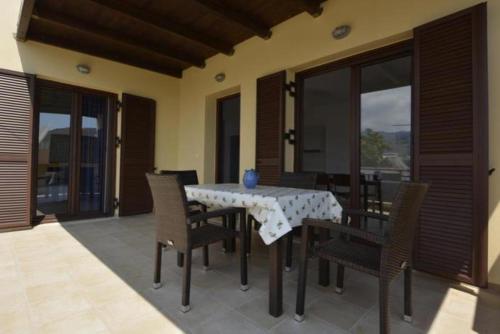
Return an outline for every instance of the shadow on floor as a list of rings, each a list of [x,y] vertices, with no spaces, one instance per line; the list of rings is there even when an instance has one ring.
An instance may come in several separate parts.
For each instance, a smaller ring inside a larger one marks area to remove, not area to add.
[[[213,245],[210,249],[211,270],[207,271],[202,270],[201,249],[193,253],[193,264],[191,302],[192,310],[187,315],[180,312],[182,270],[176,266],[176,252],[170,249],[164,252],[162,277],[163,287],[158,290],[152,289],[155,237],[153,216],[147,215],[134,217],[88,222],[62,224],[63,228],[127,285],[185,332],[222,333],[243,332],[308,333],[376,333],[378,329],[378,284],[376,278],[353,271],[346,271],[345,293],[339,296],[333,292],[335,270],[331,270],[332,286],[325,288],[317,286],[317,264],[311,260],[306,301],[306,322],[299,324],[292,320],[295,304],[297,274],[296,263],[292,272],[284,274],[284,314],[278,320],[267,315],[267,249],[256,235],[253,239],[252,254],[249,258],[249,282],[251,289],[246,293],[239,291],[239,257],[237,253],[229,254],[222,253],[220,244]],[[500,327],[499,316],[492,307],[500,303],[498,294],[471,289],[417,271],[414,276],[414,311],[413,324],[402,322],[403,302],[403,285],[401,277],[394,280],[391,287],[391,324],[393,333],[454,333],[467,332],[492,333]]]

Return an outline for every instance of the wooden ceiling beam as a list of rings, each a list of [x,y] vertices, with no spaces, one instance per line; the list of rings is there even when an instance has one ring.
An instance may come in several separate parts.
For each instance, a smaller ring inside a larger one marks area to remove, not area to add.
[[[256,18],[253,18],[243,12],[237,11],[233,9],[227,7],[223,5],[218,2],[211,0],[193,0],[214,14],[225,20],[231,21],[248,30],[260,37],[264,39],[268,39],[271,37],[272,33],[269,27]]]
[[[316,17],[320,16],[322,14],[323,10],[321,6],[321,0],[295,0],[302,9],[308,12],[311,16]]]
[[[27,40],[27,37],[29,26],[35,3],[35,0],[23,0],[20,13],[16,35],[16,39],[23,42]]]
[[[86,34],[90,34],[97,37],[103,38],[113,43],[116,42],[120,43],[128,47],[140,51],[152,52],[162,56],[167,57],[175,61],[201,68],[205,68],[205,63],[204,59],[181,53],[174,50],[153,44],[143,40],[125,35],[116,31],[111,30],[98,27],[94,24],[88,23],[75,18],[38,8],[32,18],[36,20],[39,20],[55,24]]]
[[[132,59],[126,55],[120,55],[116,52],[109,52],[96,48],[85,47],[77,42],[69,42],[49,35],[45,33],[41,33],[37,31],[30,32],[30,40],[78,52],[114,61],[121,63],[171,76],[178,78],[182,77],[182,68],[174,68],[170,66],[156,65],[151,62],[141,61],[137,59]]]
[[[214,39],[214,38],[192,30],[188,27],[176,23],[164,17],[145,11],[138,7],[130,5],[123,1],[113,0],[87,0],[97,4],[107,9],[141,22],[148,25],[164,31],[168,33],[174,34],[183,38],[202,45],[218,52],[228,55],[234,54],[234,48],[231,44]]]

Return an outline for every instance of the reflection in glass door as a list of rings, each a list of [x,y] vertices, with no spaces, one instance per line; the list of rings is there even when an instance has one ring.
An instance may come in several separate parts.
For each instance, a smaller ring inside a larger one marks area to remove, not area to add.
[[[351,133],[350,129],[351,91],[351,71],[349,67],[305,78],[303,82],[302,117],[302,142],[300,154],[302,158],[300,167],[302,171],[328,173],[332,182],[332,190],[342,205],[348,205],[350,198],[351,181],[350,172],[351,149],[350,145]]]
[[[73,105],[73,94],[69,91],[55,89],[43,87],[40,91],[39,101],[38,157],[37,182],[37,204],[38,214],[44,215],[49,214],[67,214],[68,206],[69,182],[70,178],[70,131],[72,118],[71,116]]]
[[[363,209],[383,213],[387,213],[391,206],[391,202],[395,195],[400,182],[410,180],[411,172],[411,78],[412,59],[409,55],[396,59],[379,63],[361,68],[360,147],[360,165],[361,173],[360,186],[361,204]]]
[[[350,139],[350,68],[345,68],[309,78],[304,79],[303,118],[303,124],[302,167],[302,171],[349,174],[350,168],[350,149],[349,145]]]

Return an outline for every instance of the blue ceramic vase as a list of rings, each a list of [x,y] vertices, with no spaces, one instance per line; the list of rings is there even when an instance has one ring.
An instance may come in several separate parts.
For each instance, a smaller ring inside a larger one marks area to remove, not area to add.
[[[259,178],[259,174],[253,169],[248,169],[250,170],[245,170],[243,181],[244,186],[249,189],[254,189],[257,185]]]

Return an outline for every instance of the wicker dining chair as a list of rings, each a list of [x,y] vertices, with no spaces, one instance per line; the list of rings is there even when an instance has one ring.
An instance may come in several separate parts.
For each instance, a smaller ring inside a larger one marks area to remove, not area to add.
[[[306,287],[307,263],[309,254],[308,243],[313,228],[319,228],[323,230],[334,231],[338,236],[320,244],[311,252],[321,259],[337,263],[337,272],[336,293],[343,293],[344,268],[347,267],[373,275],[379,278],[379,305],[380,333],[389,333],[389,284],[400,272],[404,271],[404,320],[410,322],[412,316],[411,285],[412,273],[411,258],[416,229],[418,222],[418,214],[428,188],[426,183],[405,183],[401,184],[392,206],[389,216],[354,210],[343,210],[342,225],[326,220],[304,219],[303,225],[298,288],[295,320],[301,322],[304,318],[304,310]],[[388,233],[384,236],[347,225],[349,217],[364,216],[378,220],[383,219],[388,221]]]
[[[181,182],[184,186],[189,185],[197,185],[199,184],[197,172],[196,170],[161,170],[160,173],[162,175],[178,175]],[[193,200],[194,201],[188,201],[188,206],[190,210],[191,214],[193,214],[207,211],[207,206],[197,201]],[[177,264],[180,268],[183,266],[184,259],[182,253],[178,251],[177,256]],[[204,259],[208,259],[208,246],[203,248],[203,255]],[[227,224],[224,220],[224,226]],[[198,222],[197,225],[201,225]]]
[[[318,181],[318,173],[300,172],[286,172],[281,175],[279,183],[280,187],[294,188],[305,189],[316,189]],[[292,256],[293,244],[294,230],[296,231],[297,227],[287,234],[286,240],[285,265],[285,270],[290,272],[292,264]],[[255,221],[256,228],[259,224],[252,215],[249,215],[247,222],[247,252],[250,253],[251,249],[251,242],[252,226]]]
[[[166,175],[170,175],[175,174],[179,175],[181,180],[184,185],[198,185],[199,183],[197,172],[196,170],[161,170],[159,174]],[[227,216],[222,217],[222,226],[227,227],[235,228],[236,220],[234,215]],[[193,200],[188,202],[190,208],[194,210],[201,210],[202,212],[206,212],[207,206],[195,200]],[[229,241],[224,239],[222,247],[224,252],[228,250],[234,253],[234,238]],[[182,267],[183,263],[183,258],[182,253],[178,253],[178,257],[177,262],[179,267]]]
[[[180,181],[184,186],[191,185],[197,185],[199,184],[197,172],[196,170],[161,170],[160,173],[162,175],[179,175]],[[207,207],[203,204],[197,201],[188,201],[188,205],[193,212],[197,210],[204,212],[206,211]]]
[[[154,277],[154,288],[161,287],[162,248],[169,245],[185,255],[183,273],[182,301],[181,312],[188,312],[190,308],[190,289],[192,250],[201,247],[206,247],[211,244],[232,238],[239,237],[241,246],[241,266],[240,270],[241,290],[248,291],[247,272],[247,259],[245,249],[246,245],[245,241],[246,233],[246,217],[245,209],[239,208],[230,208],[193,214],[189,209],[184,187],[179,175],[168,175],[146,174],[151,191],[155,208],[154,213],[156,220],[156,261]],[[237,214],[240,216],[240,232],[209,223],[201,225],[195,224],[209,219]],[[204,260],[204,265],[208,267],[208,255]]]

